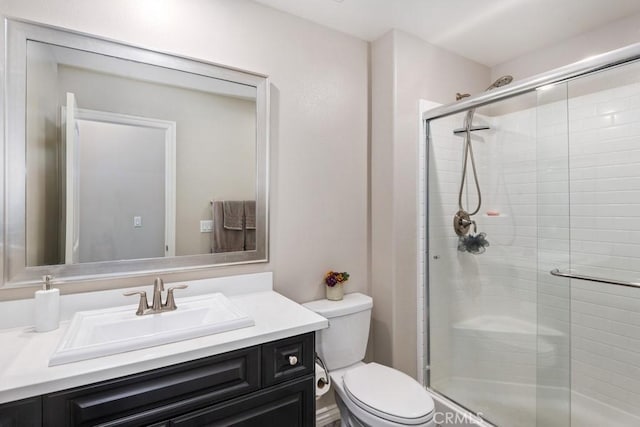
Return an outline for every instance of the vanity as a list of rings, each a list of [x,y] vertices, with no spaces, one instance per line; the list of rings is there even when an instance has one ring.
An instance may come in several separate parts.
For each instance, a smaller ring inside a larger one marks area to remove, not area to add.
[[[216,424],[223,425],[262,425],[313,426],[315,421],[314,354],[314,333],[307,333],[293,337],[128,376],[34,397],[0,406],[0,425],[67,426],[103,425],[122,426],[200,426]]]
[[[56,331],[36,334],[31,326],[0,330],[0,338],[9,350],[0,356],[0,425],[66,426],[97,425],[128,426],[151,425],[157,426],[246,425],[312,426],[315,422],[314,331],[327,327],[327,320],[271,290],[271,273],[248,275],[189,282],[190,295],[226,289],[230,301],[254,318],[254,326],[143,349],[49,367],[49,358],[69,325],[65,320]],[[119,291],[103,291],[102,300],[117,299]],[[80,295],[68,295],[70,299],[81,300]],[[79,302],[69,301],[69,308]]]

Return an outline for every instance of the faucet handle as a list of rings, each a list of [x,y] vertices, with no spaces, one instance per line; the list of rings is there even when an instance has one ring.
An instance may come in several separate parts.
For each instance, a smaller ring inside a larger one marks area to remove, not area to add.
[[[170,287],[167,292],[167,299],[165,305],[165,309],[168,310],[175,310],[177,307],[175,303],[174,292],[175,289],[185,289],[189,286],[187,285],[175,285],[177,286]]]
[[[125,296],[129,296],[140,295],[140,298],[138,308],[136,312],[136,315],[140,316],[144,314],[144,311],[149,309],[149,308],[146,291],[133,291],[129,292],[126,292],[122,294]]]

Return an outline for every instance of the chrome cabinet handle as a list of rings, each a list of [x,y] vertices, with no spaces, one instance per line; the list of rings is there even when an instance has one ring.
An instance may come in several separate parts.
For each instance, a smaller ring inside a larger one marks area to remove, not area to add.
[[[294,366],[297,365],[298,361],[298,358],[294,355],[290,355],[288,359],[289,360],[289,364],[290,366]]]

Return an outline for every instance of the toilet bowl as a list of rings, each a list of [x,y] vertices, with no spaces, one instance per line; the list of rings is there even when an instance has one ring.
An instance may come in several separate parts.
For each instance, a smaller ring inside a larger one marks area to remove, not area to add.
[[[329,319],[329,328],[316,333],[317,352],[327,366],[344,426],[398,427],[402,426],[425,427],[433,427],[434,402],[428,392],[416,380],[397,370],[377,363],[363,363],[369,331],[372,299],[366,295],[355,293],[346,295],[342,301],[319,300],[304,304],[304,306]]]
[[[433,420],[434,404],[429,394],[412,378],[394,369],[375,363],[359,363],[354,366],[340,370],[333,371],[330,375],[336,396],[336,401],[340,410],[344,425],[351,426],[367,426],[390,427],[408,426],[421,427],[435,427]]]

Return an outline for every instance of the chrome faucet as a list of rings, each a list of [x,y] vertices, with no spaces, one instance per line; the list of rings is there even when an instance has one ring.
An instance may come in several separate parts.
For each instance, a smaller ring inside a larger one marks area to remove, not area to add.
[[[162,292],[164,292],[164,282],[159,276],[154,280],[153,297],[151,308],[149,305],[146,292],[147,291],[135,291],[124,293],[124,296],[140,295],[139,305],[135,314],[139,316],[150,314],[155,314],[167,311],[177,310],[175,302],[174,291],[176,289],[184,289],[188,287],[188,285],[177,285],[169,288],[167,292],[167,296],[164,304],[162,301]]]
[[[162,292],[164,292],[164,284],[163,280],[158,276],[154,281],[152,306],[152,310],[158,312],[162,311]]]

